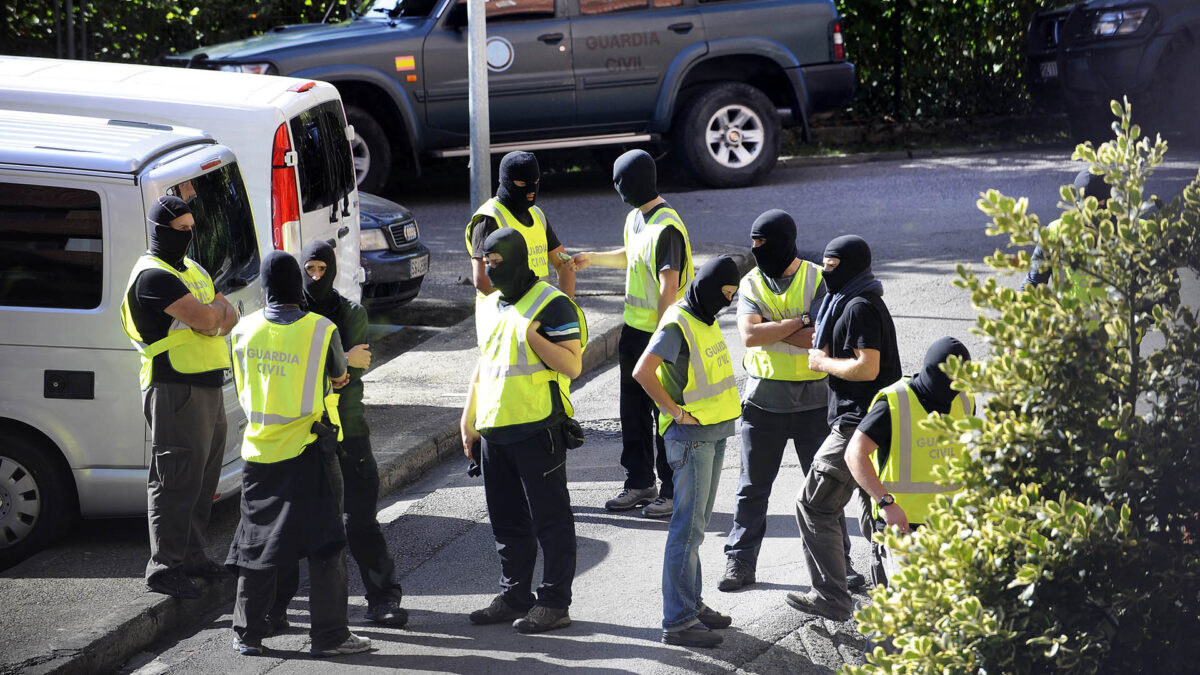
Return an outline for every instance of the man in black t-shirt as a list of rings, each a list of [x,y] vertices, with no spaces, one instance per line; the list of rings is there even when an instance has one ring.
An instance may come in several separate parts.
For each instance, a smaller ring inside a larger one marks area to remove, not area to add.
[[[206,557],[204,539],[224,453],[227,427],[221,387],[229,364],[228,346],[219,336],[227,335],[239,319],[233,307],[214,287],[206,271],[185,256],[192,240],[193,216],[185,201],[175,196],[163,196],[149,209],[150,247],[133,269],[122,308],[123,326],[142,357],[142,381],[144,412],[152,434],[152,454],[148,477],[148,519],[151,555],[144,574],[150,590],[180,598],[199,598],[199,591],[188,575],[210,578],[226,575],[225,568]]]
[[[858,236],[848,235],[833,239],[823,252],[824,278],[829,294],[823,300],[817,314],[814,348],[809,351],[809,368],[829,374],[828,420],[831,432],[818,450],[797,499],[797,520],[803,541],[805,562],[813,587],[808,594],[787,593],[787,601],[793,608],[834,620],[848,620],[852,614],[852,600],[847,587],[844,544],[844,510],[858,486],[847,468],[844,453],[850,438],[878,390],[900,379],[901,371],[894,322],[882,298],[883,288],[871,271],[871,253],[868,244]]]

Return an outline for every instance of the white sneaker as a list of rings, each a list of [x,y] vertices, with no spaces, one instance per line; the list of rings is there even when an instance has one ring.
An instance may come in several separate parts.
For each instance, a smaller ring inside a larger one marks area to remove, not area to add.
[[[660,496],[642,509],[642,516],[650,518],[668,518],[672,516],[673,512],[673,499]]]

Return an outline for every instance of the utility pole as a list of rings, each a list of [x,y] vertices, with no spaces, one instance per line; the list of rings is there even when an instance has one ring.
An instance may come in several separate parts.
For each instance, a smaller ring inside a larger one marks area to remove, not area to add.
[[[486,17],[485,0],[467,0],[468,39],[469,99],[468,103],[470,156],[470,196],[472,212],[491,197],[490,156],[490,119],[488,95],[488,75],[486,45]]]

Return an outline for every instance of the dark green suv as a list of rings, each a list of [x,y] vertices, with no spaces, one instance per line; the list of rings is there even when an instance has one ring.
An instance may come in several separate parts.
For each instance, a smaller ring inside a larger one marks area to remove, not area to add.
[[[659,145],[672,148],[692,172],[706,184],[720,187],[748,185],[768,173],[778,157],[781,126],[799,126],[806,141],[811,115],[844,106],[854,94],[854,66],[846,61],[839,17],[831,0],[493,0],[486,3],[490,120],[493,152],[588,146]],[[170,59],[177,65],[322,79],[338,87],[357,135],[355,153],[361,190],[378,191],[399,166],[419,171],[422,158],[466,155],[469,133],[466,0],[367,0],[349,21],[283,26],[247,40],[202,48]]]

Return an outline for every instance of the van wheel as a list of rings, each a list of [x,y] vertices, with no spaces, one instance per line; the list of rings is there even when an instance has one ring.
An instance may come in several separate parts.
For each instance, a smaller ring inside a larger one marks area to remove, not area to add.
[[[389,177],[391,168],[391,147],[387,136],[378,122],[366,110],[348,104],[345,108],[348,123],[355,127],[355,138],[351,144],[357,184],[361,191],[377,194],[383,189]]]
[[[69,480],[48,455],[50,451],[44,444],[35,442],[20,434],[10,434],[0,451],[0,569],[8,568],[57,540],[65,533],[78,513]]]
[[[709,186],[721,188],[746,186],[762,178],[774,167],[780,148],[780,124],[774,105],[759,89],[743,83],[727,82],[714,85],[703,91],[689,102],[678,119],[673,133],[676,149],[683,163],[696,177]]]

